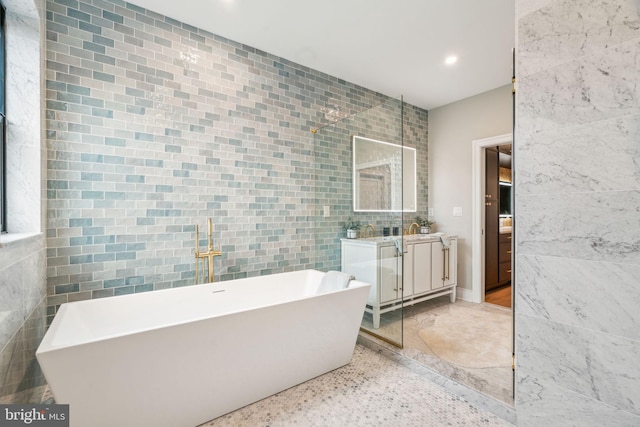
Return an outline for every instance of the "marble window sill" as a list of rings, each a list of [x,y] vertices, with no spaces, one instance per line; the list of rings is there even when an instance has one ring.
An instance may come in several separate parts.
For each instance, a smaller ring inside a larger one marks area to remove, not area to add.
[[[24,243],[25,244],[42,236],[42,233],[38,232],[33,233],[9,233],[0,235],[0,249],[2,248],[9,247]]]

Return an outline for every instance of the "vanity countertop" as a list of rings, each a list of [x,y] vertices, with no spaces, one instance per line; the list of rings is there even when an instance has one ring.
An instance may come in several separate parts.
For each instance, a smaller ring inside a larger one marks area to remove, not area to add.
[[[427,241],[431,242],[436,241],[440,241],[440,236],[436,234],[412,234],[414,235],[394,236],[381,236],[365,238],[353,239],[342,238],[341,241],[369,245],[376,245],[380,246],[393,244],[395,240],[399,240],[406,244]],[[450,238],[457,238],[457,235],[446,235]]]

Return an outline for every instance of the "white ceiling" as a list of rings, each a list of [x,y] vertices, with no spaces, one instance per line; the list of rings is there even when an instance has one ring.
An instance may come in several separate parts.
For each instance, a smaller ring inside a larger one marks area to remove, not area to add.
[[[393,97],[404,96],[405,101],[428,110],[508,84],[512,75],[512,50],[515,40],[514,0],[508,0],[193,0],[165,1],[151,0],[128,0],[134,4],[230,39]],[[444,59],[450,55],[456,55],[459,61],[453,66],[444,65]]]

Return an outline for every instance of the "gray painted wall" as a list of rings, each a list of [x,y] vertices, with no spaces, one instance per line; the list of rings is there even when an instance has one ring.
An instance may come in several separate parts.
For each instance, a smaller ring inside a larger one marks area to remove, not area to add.
[[[437,231],[458,235],[458,288],[463,299],[469,294],[472,286],[472,141],[512,132],[512,101],[511,84],[429,111],[429,204],[434,210]],[[453,217],[453,207],[462,207],[463,215],[459,217]],[[468,294],[463,289],[469,290]]]

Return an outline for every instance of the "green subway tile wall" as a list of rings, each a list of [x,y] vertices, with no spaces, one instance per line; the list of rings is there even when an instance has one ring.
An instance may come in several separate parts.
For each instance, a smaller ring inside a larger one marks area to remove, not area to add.
[[[223,255],[215,260],[216,281],[308,268],[339,268],[340,223],[351,213],[351,134],[399,143],[403,134],[405,144],[418,149],[418,214],[427,213],[427,111],[404,104],[404,114],[400,114],[400,103],[383,95],[121,1],[89,0],[48,0],[46,14],[47,255],[48,315],[51,320],[57,307],[64,302],[188,285],[194,283],[194,224],[199,224],[202,247],[205,243],[206,218],[213,217],[215,245],[221,244]],[[353,119],[332,125],[322,110],[330,104],[357,115]],[[390,215],[358,215],[380,231]],[[323,205],[332,205],[331,218],[319,217]],[[314,137],[310,130],[325,126],[321,131]],[[321,140],[331,129],[330,140]]]

